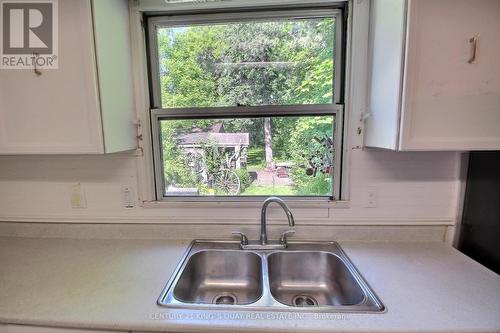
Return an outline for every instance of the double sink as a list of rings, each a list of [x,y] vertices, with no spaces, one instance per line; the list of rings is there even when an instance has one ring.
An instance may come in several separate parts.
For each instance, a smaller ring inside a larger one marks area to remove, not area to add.
[[[198,309],[218,309],[296,311],[339,312],[384,312],[384,306],[371,289],[337,243],[333,242],[292,242],[286,244],[286,248],[279,249],[242,249],[241,243],[230,241],[209,241],[195,240],[191,244],[161,295],[158,301],[160,305],[168,307]]]

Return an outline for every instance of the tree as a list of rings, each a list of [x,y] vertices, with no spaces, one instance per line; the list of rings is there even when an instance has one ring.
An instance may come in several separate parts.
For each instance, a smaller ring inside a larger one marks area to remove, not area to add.
[[[264,120],[264,126],[265,148],[265,153],[266,167],[269,169],[274,169],[273,155],[272,144],[272,135],[271,118],[267,117]]]
[[[186,112],[192,107],[242,105],[276,105],[332,103],[334,24],[333,19],[322,18],[274,21],[254,22],[162,28],[158,30],[161,94],[163,107],[186,107]],[[263,156],[270,167],[276,158],[300,162],[300,150],[311,148],[306,145],[314,131],[322,129],[326,120],[306,117],[265,117],[222,119],[228,132],[250,132],[250,147],[265,147]],[[178,172],[179,166],[186,165],[177,147],[176,136],[190,131],[194,128],[203,129],[209,120],[191,120],[186,123],[176,121],[166,121],[162,132],[166,179],[181,184],[190,184],[194,181],[191,174]],[[312,131],[298,130],[311,127]]]

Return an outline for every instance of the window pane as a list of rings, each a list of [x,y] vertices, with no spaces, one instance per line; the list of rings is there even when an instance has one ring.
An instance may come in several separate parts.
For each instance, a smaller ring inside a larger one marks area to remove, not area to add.
[[[158,28],[157,32],[161,104],[162,108],[231,106],[240,105],[252,106],[261,105],[327,104],[332,102],[334,67],[334,42],[335,20],[332,16],[327,18],[285,19],[276,19],[272,21],[250,21],[242,23],[232,23],[167,27]]]
[[[334,152],[333,136],[334,116],[330,115],[323,116],[284,116],[249,118],[182,120],[160,120],[165,195],[214,196],[296,195],[305,196],[331,196]]]

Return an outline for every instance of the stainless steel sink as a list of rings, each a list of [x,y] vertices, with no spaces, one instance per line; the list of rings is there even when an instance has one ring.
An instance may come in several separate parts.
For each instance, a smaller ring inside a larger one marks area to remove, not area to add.
[[[336,255],[325,252],[279,252],[268,255],[269,281],[271,294],[278,301],[289,306],[349,306],[360,304],[364,299],[363,290],[342,260]]]
[[[191,244],[157,301],[160,305],[168,307],[200,309],[222,309],[282,311],[335,312],[382,312],[384,307],[336,242],[290,242],[286,249],[273,249],[241,250],[239,242],[223,241],[203,241],[195,240]]]
[[[174,289],[174,297],[180,301],[188,303],[215,304],[251,304],[261,297],[262,293],[262,281],[261,258],[255,253],[240,251],[203,250],[192,255],[189,260],[178,281]]]

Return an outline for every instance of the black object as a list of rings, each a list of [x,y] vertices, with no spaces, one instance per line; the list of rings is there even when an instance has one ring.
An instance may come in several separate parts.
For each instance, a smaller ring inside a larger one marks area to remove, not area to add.
[[[471,152],[469,158],[469,164],[464,204],[463,216],[458,245],[458,249],[475,260],[499,274],[500,274],[500,151],[487,151],[483,152]]]

